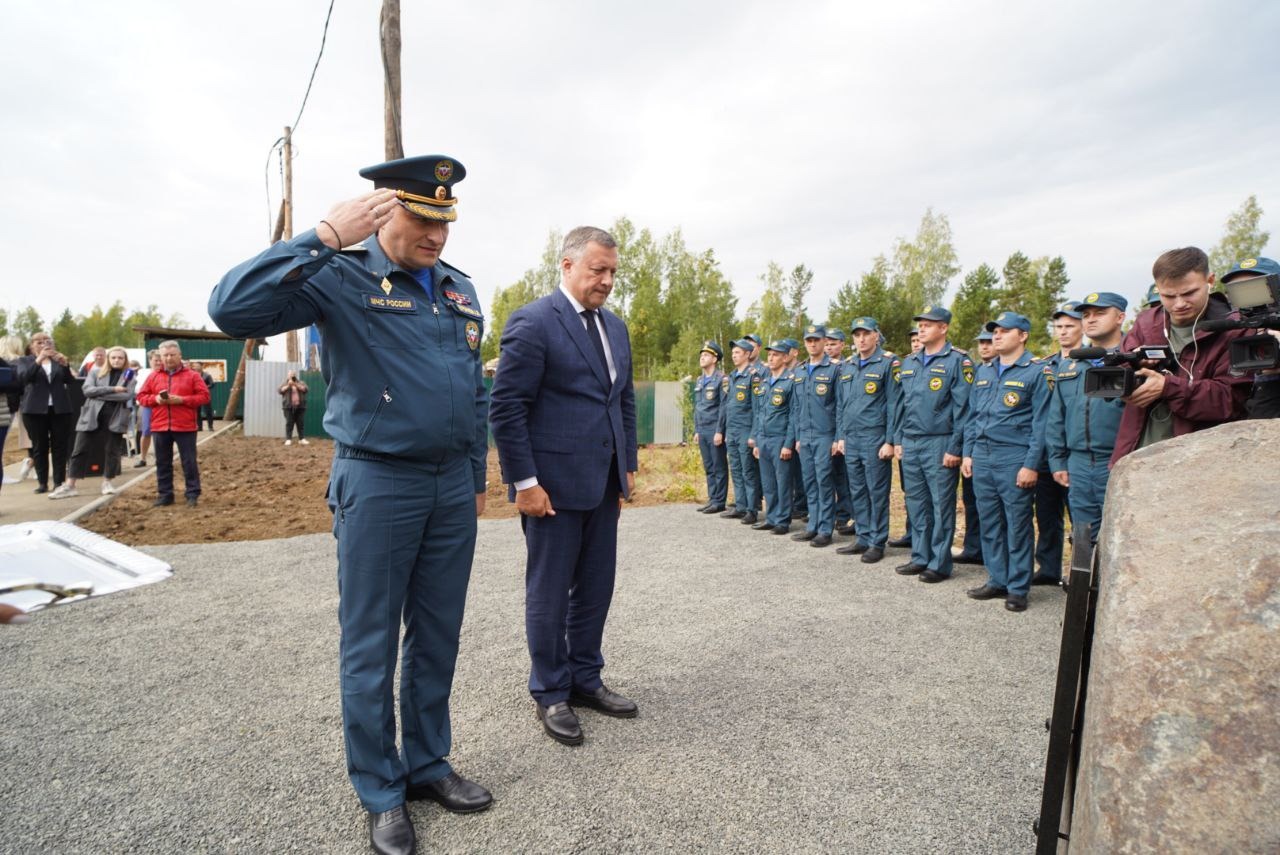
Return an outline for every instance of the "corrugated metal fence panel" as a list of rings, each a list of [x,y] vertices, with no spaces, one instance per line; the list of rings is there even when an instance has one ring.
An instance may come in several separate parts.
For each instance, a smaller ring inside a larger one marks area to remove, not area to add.
[[[273,362],[251,360],[246,365],[245,387],[243,396],[244,432],[245,436],[283,436],[283,418],[278,390],[283,383],[290,369],[302,371],[303,363]],[[309,392],[307,421],[312,420],[312,396]],[[323,414],[323,399],[314,409]],[[308,387],[312,384],[308,378]]]
[[[686,384],[670,381],[654,382],[653,443],[658,444],[677,444],[683,441],[683,408],[681,400]]]
[[[637,440],[640,445],[654,444],[654,381],[640,381],[634,383],[635,401],[637,417]]]

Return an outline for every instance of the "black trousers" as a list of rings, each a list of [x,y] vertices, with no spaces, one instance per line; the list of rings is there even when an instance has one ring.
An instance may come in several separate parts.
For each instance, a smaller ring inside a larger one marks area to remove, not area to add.
[[[202,423],[206,422],[210,431],[214,430],[214,415],[212,403],[200,406],[198,413],[198,429]]]
[[[284,408],[283,410],[286,426],[286,439],[291,439],[295,427],[299,439],[304,438],[303,426],[306,408]]]
[[[32,443],[31,457],[35,460],[35,469],[39,484],[47,488],[49,484],[51,455],[53,482],[55,487],[63,483],[66,477],[69,454],[77,413],[57,414],[51,406],[46,413],[40,414],[23,413],[24,426]]]
[[[193,431],[185,432],[164,431],[151,433],[156,460],[157,493],[159,498],[172,498],[174,493],[173,472],[173,447],[177,446],[181,462],[185,484],[184,495],[189,498],[201,495],[201,487],[197,459],[197,433]]]
[[[76,433],[74,446],[70,459],[70,476],[77,480],[87,476],[90,462],[99,458],[103,459],[103,477],[108,480],[119,476],[121,469],[121,458],[124,446],[124,435],[114,433],[101,427],[92,431],[80,431]]]

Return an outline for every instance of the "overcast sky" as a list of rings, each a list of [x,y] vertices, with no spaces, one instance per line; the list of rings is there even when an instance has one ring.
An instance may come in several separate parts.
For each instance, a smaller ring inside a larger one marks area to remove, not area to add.
[[[549,230],[612,223],[620,214],[660,235],[680,226],[691,249],[714,249],[739,298],[739,315],[759,294],[766,263],[806,264],[817,273],[809,311],[820,319],[837,288],[915,228],[927,206],[949,216],[963,269],[987,262],[998,268],[1012,251],[1066,257],[1073,296],[1110,289],[1136,299],[1149,283],[1152,259],[1167,247],[1218,242],[1226,216],[1254,193],[1266,211],[1264,226],[1280,236],[1280,123],[1278,119],[1280,4],[1272,2],[859,2],[425,3],[403,0],[404,145],[408,154],[447,153],[468,168],[445,258],[472,276],[483,301],[536,264]],[[271,234],[263,169],[269,148],[297,112],[320,42],[327,0],[95,3],[10,2],[1,39],[0,239],[7,255],[0,304],[12,311],[32,304],[45,316],[120,300],[130,309],[154,303],[201,326],[210,289],[226,269],[262,249]],[[382,75],[378,47],[378,0],[337,0],[319,73],[295,137],[295,233],[310,227],[337,201],[368,190],[357,169],[383,160]],[[278,166],[271,163],[271,210],[279,201]]]

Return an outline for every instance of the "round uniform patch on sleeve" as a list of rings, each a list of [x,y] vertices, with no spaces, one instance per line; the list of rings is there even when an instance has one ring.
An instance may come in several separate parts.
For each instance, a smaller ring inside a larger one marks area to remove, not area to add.
[[[1016,406],[1021,400],[1019,393],[1011,391],[1004,394],[1003,402],[1006,406],[1011,408]]]
[[[930,390],[935,391],[941,390],[943,386],[943,378],[934,376],[936,377],[931,378],[928,385]]]
[[[479,327],[477,323],[473,321],[467,321],[464,330],[467,343],[469,348],[473,351],[478,347],[480,340],[480,336]]]

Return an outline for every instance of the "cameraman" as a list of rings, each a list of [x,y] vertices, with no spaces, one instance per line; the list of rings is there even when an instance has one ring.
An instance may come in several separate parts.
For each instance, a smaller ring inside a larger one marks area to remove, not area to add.
[[[1196,328],[1203,321],[1236,317],[1224,295],[1211,293],[1215,277],[1209,272],[1207,255],[1196,246],[1166,251],[1156,261],[1152,268],[1160,303],[1142,312],[1122,342],[1122,350],[1129,352],[1146,345],[1169,345],[1174,353],[1173,366],[1140,368],[1135,372],[1142,381],[1140,386],[1126,399],[1111,461],[1112,465],[1131,452],[1174,436],[1179,436],[1240,418],[1250,389],[1250,378],[1233,376],[1230,371],[1229,341],[1246,333],[1236,330],[1212,332]]]
[[[1254,378],[1253,393],[1246,406],[1250,418],[1280,418],[1280,367],[1259,371]],[[1223,284],[1229,281],[1239,281],[1276,274],[1280,274],[1280,264],[1269,258],[1258,257],[1240,261],[1222,280]],[[1280,339],[1280,331],[1268,330],[1271,335]]]

